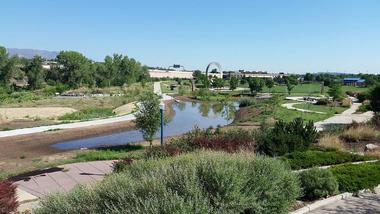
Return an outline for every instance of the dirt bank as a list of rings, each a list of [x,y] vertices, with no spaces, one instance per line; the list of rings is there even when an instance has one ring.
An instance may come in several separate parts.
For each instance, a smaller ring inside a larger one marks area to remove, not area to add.
[[[103,125],[92,126],[81,128],[50,131],[46,132],[10,137],[0,138],[0,170],[9,171],[30,169],[37,162],[41,160],[49,160],[66,159],[72,157],[75,151],[65,152],[55,149],[50,146],[59,142],[74,140],[122,132],[135,129],[135,124],[131,121],[127,122],[121,122]],[[171,117],[175,114],[172,108],[173,101],[166,101],[165,103],[167,107],[165,113],[167,116]]]

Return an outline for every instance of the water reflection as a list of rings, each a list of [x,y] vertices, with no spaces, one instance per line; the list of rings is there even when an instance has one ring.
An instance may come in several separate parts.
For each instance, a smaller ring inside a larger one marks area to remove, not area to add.
[[[166,122],[164,129],[164,137],[179,135],[187,132],[191,130],[196,126],[203,129],[211,126],[214,127],[226,125],[232,122],[235,113],[237,109],[237,103],[214,103],[204,102],[200,103],[192,102],[182,102],[178,103],[174,103],[172,106],[174,113],[172,118]],[[144,141],[141,132],[137,130],[133,130],[120,133],[76,140],[59,143],[52,146],[57,149],[64,150],[68,150],[79,149],[84,147],[89,148],[93,148],[103,146],[110,146],[121,145],[135,142]],[[159,131],[155,136],[159,138]]]

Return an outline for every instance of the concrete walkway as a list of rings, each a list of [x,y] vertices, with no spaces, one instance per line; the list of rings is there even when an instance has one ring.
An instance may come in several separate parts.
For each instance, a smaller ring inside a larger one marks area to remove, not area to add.
[[[335,115],[325,120],[321,121],[315,123],[316,129],[319,131],[324,130],[325,126],[332,125],[345,125],[353,123],[353,122],[362,123],[369,121],[374,115],[375,114],[371,111],[359,114],[354,114],[361,105],[361,103],[353,103],[350,108],[340,114]]]
[[[17,186],[20,190],[20,195],[26,195],[19,200],[23,201],[27,198],[32,198],[30,195],[40,198],[52,193],[59,192],[67,192],[79,184],[90,184],[102,180],[104,176],[112,172],[112,166],[114,161],[94,161],[90,162],[76,163],[64,165],[52,168],[47,171],[37,171],[33,173],[27,173],[27,174],[18,176],[12,179]],[[30,194],[31,195],[25,194],[25,192]]]
[[[110,124],[120,122],[131,121],[135,119],[135,116],[132,114],[104,119],[100,119],[88,121],[71,123],[55,125],[42,126],[38,127],[18,129],[6,131],[0,131],[0,138],[3,137],[8,137],[28,134],[39,133],[49,131],[49,130],[66,129],[81,128],[90,126]],[[162,94],[161,91],[160,82],[155,82],[154,85],[154,92],[157,94],[162,96],[162,101],[170,100],[174,98],[165,94]]]
[[[323,114],[327,114],[324,112],[314,111],[312,110],[302,109],[294,107],[294,105],[298,104],[307,103],[305,102],[298,102],[296,103],[286,103],[281,105],[281,106],[291,110],[295,110],[301,112],[312,113]]]
[[[369,193],[362,193],[357,197],[349,197],[345,199],[337,201],[337,202],[323,206],[319,208],[307,213],[312,214],[338,214],[342,213],[347,214],[371,214],[380,213],[380,193],[377,189],[377,194]]]

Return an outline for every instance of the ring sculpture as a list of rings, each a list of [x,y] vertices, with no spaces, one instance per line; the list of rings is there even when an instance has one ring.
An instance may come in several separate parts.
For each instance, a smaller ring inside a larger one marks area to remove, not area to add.
[[[206,75],[208,78],[209,69],[212,67],[210,66],[215,66],[218,70],[220,73],[220,78],[223,78],[223,73],[221,65],[217,62],[213,62],[209,63],[206,69]]]

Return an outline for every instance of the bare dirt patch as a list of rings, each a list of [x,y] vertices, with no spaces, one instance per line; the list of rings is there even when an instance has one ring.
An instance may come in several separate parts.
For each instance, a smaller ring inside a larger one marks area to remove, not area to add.
[[[136,102],[131,102],[133,103],[129,103],[121,106],[113,110],[113,111],[116,115],[120,116],[132,113],[135,107]]]
[[[0,108],[0,115],[2,115],[3,120],[5,120],[9,121],[28,118],[43,119],[54,119],[67,113],[71,113],[76,111],[75,109],[67,107],[34,107],[36,108],[31,107],[29,108]]]
[[[51,145],[60,142],[96,136],[126,131],[130,130],[134,128],[134,122],[120,122],[111,124],[86,127],[85,128],[73,129],[59,130],[33,134],[10,137],[0,138],[0,162],[0,170],[8,172],[15,172],[27,170],[33,170],[36,163],[42,160],[52,160],[65,159],[74,153],[72,152],[65,152],[52,148]]]

